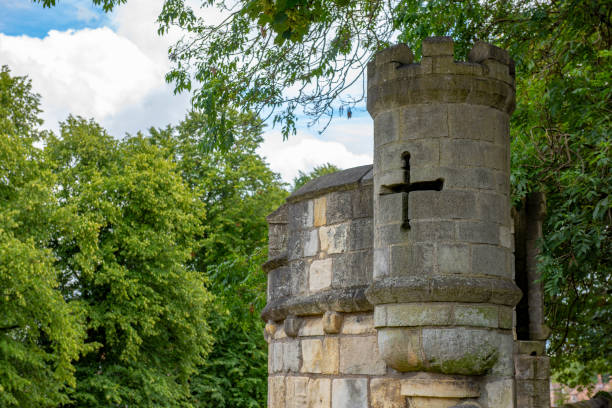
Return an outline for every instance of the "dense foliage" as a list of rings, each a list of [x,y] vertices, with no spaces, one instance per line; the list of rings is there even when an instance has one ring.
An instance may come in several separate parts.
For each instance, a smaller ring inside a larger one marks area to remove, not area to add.
[[[265,304],[266,276],[260,267],[267,258],[267,224],[264,218],[279,206],[287,195],[284,185],[277,174],[272,172],[265,161],[255,151],[261,142],[262,123],[252,115],[236,115],[235,120],[241,124],[234,138],[234,144],[230,150],[203,153],[197,131],[203,119],[200,115],[190,114],[179,126],[162,129],[151,129],[151,140],[156,144],[166,146],[186,182],[204,205],[207,215],[199,249],[195,251],[190,264],[196,269],[206,271],[208,289],[215,297],[209,322],[214,340],[213,348],[205,363],[198,367],[198,371],[191,381],[193,404],[199,407],[216,407],[240,408],[265,406],[267,391],[267,345],[262,335],[264,325],[258,314]]]
[[[62,271],[62,291],[65,298],[82,300],[87,316],[87,342],[97,345],[95,351],[87,354],[76,363],[77,386],[74,394],[75,406],[107,406],[112,403],[139,406],[186,406],[190,396],[188,380],[210,350],[211,339],[206,321],[211,299],[204,286],[205,280],[201,272],[187,267],[202,231],[203,209],[163,150],[141,137],[129,137],[117,142],[95,123],[70,116],[61,126],[61,135],[48,137],[45,149],[46,157],[57,177],[56,196],[60,207],[70,209],[79,219],[80,231],[69,236],[58,234],[51,245]]]
[[[54,230],[70,227],[74,220],[55,206],[52,187],[54,180],[52,173],[41,164],[41,152],[34,145],[41,137],[37,129],[41,122],[39,118],[39,96],[31,92],[30,81],[23,77],[12,77],[7,67],[0,69],[0,407],[33,406],[42,407],[55,406],[68,401],[66,389],[75,385],[73,361],[85,350],[83,318],[79,303],[66,303],[58,289],[60,272],[49,246]]]

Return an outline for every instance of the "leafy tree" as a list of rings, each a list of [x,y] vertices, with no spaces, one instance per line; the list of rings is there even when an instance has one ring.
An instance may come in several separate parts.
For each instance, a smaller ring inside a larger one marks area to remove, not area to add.
[[[264,218],[282,203],[287,193],[278,175],[272,172],[265,161],[255,152],[261,141],[262,123],[252,115],[235,115],[234,119],[241,124],[233,138],[234,144],[226,150],[202,151],[197,130],[207,122],[200,114],[191,113],[180,125],[163,129],[151,129],[151,142],[165,147],[187,183],[205,206],[207,217],[204,226],[200,249],[195,252],[191,263],[196,270],[205,270],[209,289],[215,296],[209,323],[214,337],[213,348],[205,363],[199,366],[198,372],[191,381],[192,403],[199,407],[226,407],[236,408],[265,406],[267,383],[267,347],[262,334],[264,325],[258,314],[265,304],[266,277],[259,266],[266,260],[267,236],[267,224]]]
[[[293,191],[295,191],[308,182],[314,179],[324,175],[333,173],[342,170],[335,165],[328,163],[324,164],[319,166],[315,166],[310,172],[304,172],[300,170],[297,177],[294,178],[293,183]]]
[[[41,161],[41,151],[33,145],[41,138],[37,127],[43,122],[39,119],[39,95],[32,93],[30,81],[23,77],[12,76],[7,66],[0,69],[0,405],[4,407],[49,407],[68,402],[66,391],[75,386],[73,362],[85,348],[82,315],[78,303],[67,304],[58,290],[58,270],[55,266],[53,254],[46,248],[53,230],[70,224],[71,216],[55,209],[52,191],[53,176]]]
[[[232,114],[232,119],[240,124],[232,138],[234,143],[226,150],[202,151],[200,144],[201,140],[198,130],[205,126],[207,121],[201,114],[191,113],[178,127],[161,130],[151,129],[153,142],[166,146],[172,153],[172,158],[187,184],[199,198],[205,207],[207,216],[202,235],[202,249],[196,253],[192,262],[203,271],[207,266],[220,264],[238,254],[251,254],[267,244],[267,224],[264,218],[281,204],[287,194],[279,175],[271,171],[264,159],[255,152],[263,140],[261,135],[263,127],[262,122],[252,115],[244,115]]]
[[[67,299],[84,303],[87,316],[87,342],[97,347],[76,363],[77,389],[72,395],[76,406],[99,406],[120,405],[144,407],[189,407],[189,379],[208,354],[212,341],[206,319],[211,305],[211,297],[205,288],[205,280],[200,272],[187,267],[202,231],[203,207],[182,180],[174,164],[166,159],[167,153],[141,136],[129,137],[121,141],[114,140],[96,123],[79,118],[69,117],[61,126],[60,137],[49,137],[45,153],[58,180],[56,188],[59,205],[76,213],[81,228],[73,235],[57,234],[51,244],[63,274],[62,290]]]

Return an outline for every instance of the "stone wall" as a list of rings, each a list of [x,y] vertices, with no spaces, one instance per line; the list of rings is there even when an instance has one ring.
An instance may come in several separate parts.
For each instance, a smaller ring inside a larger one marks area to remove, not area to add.
[[[459,404],[480,408],[541,408],[549,406],[544,397],[548,374],[548,359],[543,355],[544,335],[541,293],[534,281],[534,247],[541,225],[527,217],[519,239],[523,291],[529,295],[523,309],[528,317],[520,321],[525,337],[516,339],[514,308],[522,295],[515,282],[513,224],[510,212],[509,116],[514,108],[514,75],[512,62],[506,52],[483,42],[473,46],[468,63],[453,61],[453,41],[445,37],[424,40],[422,62],[414,64],[411,50],[401,44],[378,53],[368,67],[368,109],[374,120],[374,164],[327,175],[306,184],[269,217],[269,261],[263,266],[268,275],[268,300],[262,316],[267,322],[265,335],[269,345],[269,407],[374,408],[449,408]]]

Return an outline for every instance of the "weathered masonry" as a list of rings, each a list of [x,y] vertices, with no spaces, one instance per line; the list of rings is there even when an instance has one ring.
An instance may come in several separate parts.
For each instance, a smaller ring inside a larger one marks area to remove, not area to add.
[[[298,190],[268,220],[270,228],[269,261],[263,266],[268,274],[268,303],[262,314],[267,323],[265,335],[269,344],[269,407],[374,408],[448,408],[456,406],[490,408],[549,408],[548,359],[543,354],[547,331],[542,321],[541,290],[536,283],[535,257],[544,206],[542,197],[535,195],[511,218],[509,177],[510,169],[509,117],[514,107],[514,70],[507,52],[485,43],[477,43],[469,54],[469,62],[455,62],[451,38],[441,37],[424,40],[421,63],[413,63],[412,50],[401,44],[379,52],[368,66],[368,109],[374,120],[374,164],[320,177]]]

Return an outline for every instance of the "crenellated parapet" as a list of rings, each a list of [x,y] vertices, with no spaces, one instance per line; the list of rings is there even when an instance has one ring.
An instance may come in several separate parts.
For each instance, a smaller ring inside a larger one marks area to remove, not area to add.
[[[463,103],[492,107],[510,114],[515,108],[514,64],[506,51],[484,42],[477,42],[469,53],[468,62],[455,61],[453,42],[450,37],[431,37],[423,41],[421,63],[414,63],[413,53],[407,45],[399,44],[379,52],[368,65],[368,92],[367,107],[370,114],[374,116],[379,112],[403,105],[442,103]]]

